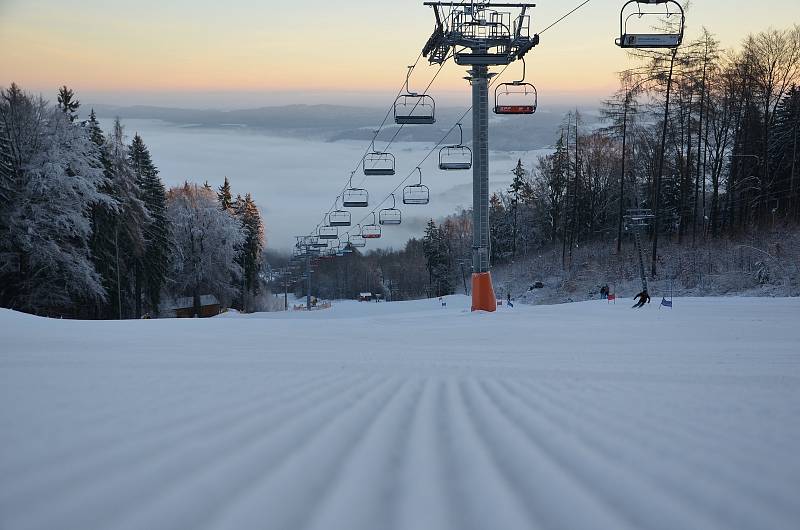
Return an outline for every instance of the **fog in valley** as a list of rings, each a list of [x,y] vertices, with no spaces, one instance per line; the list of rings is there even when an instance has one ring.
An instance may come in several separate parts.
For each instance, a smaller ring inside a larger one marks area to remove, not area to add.
[[[374,130],[384,117],[386,111],[376,108],[340,107],[331,105],[270,107],[247,110],[196,110],[140,106],[118,107],[103,105],[86,105],[84,109],[95,108],[104,131],[110,129],[114,117],[120,116],[129,139],[138,132],[147,144],[167,186],[176,186],[187,180],[219,187],[226,175],[231,180],[234,193],[251,193],[261,210],[265,224],[268,247],[275,250],[288,250],[294,242],[294,235],[309,233],[320,222],[368,147]],[[397,190],[398,204],[403,211],[403,225],[384,228],[383,237],[370,246],[400,248],[409,237],[421,237],[427,219],[440,217],[461,208],[472,207],[472,171],[441,171],[437,168],[438,150],[422,160],[464,111],[444,108],[440,110],[435,126],[407,126],[400,131],[390,149],[396,158],[397,175],[389,177],[365,177],[359,167],[352,183],[367,188],[370,194],[370,208],[352,210],[354,222],[370,222],[372,216],[367,214],[378,201],[388,199],[383,207],[392,206],[388,195],[408,176],[407,185],[417,180],[414,167],[421,164],[424,182],[431,189],[431,203],[426,206],[403,206],[401,202],[402,186]],[[538,112],[534,117],[511,119],[491,118],[490,186],[492,190],[507,188],[511,180],[511,171],[520,157],[528,169],[535,163],[538,155],[549,151],[562,122],[566,108]],[[375,146],[381,150],[397,131],[390,117]],[[465,145],[471,145],[471,115],[467,114],[463,121]],[[458,132],[456,128],[446,139],[445,144],[459,143]]]

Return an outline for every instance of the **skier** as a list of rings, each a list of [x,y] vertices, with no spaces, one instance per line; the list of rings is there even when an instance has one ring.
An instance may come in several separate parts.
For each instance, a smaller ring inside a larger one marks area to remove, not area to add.
[[[507,306],[513,308],[513,304],[511,300],[511,293],[509,292],[507,292]]]
[[[610,292],[609,288],[607,284],[606,284],[602,286],[600,290],[600,294],[602,299],[607,299],[608,296]]]
[[[634,300],[639,299],[639,302],[631,308],[640,308],[646,303],[650,303],[650,297],[646,289],[634,296]]]

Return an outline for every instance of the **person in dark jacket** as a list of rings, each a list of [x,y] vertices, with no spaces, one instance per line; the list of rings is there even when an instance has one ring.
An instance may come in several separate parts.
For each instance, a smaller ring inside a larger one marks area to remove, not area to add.
[[[641,308],[646,303],[650,303],[650,297],[646,289],[634,296],[634,300],[639,299],[639,302],[631,307],[636,308]]]

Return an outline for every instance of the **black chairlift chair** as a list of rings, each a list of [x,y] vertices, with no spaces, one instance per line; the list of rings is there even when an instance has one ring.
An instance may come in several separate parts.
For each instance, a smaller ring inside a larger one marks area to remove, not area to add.
[[[350,254],[354,252],[350,241],[349,234],[348,237],[347,241],[340,242],[339,248],[339,252],[342,256],[348,254]]]
[[[334,211],[333,209],[328,216],[329,226],[342,227],[347,227],[351,226],[351,216],[350,212],[346,210],[342,210],[337,208],[338,202],[340,197],[337,197],[334,207]]]
[[[348,241],[351,247],[358,248],[362,248],[366,246],[366,242],[363,237],[362,234],[363,229],[362,229],[361,225],[358,225],[358,232],[354,234],[348,236]]]
[[[393,201],[392,207],[388,208],[381,209],[378,216],[379,224],[382,225],[397,225],[401,224],[402,220],[402,215],[400,210],[396,208],[396,202],[394,194],[392,192],[391,196]]]
[[[472,153],[471,149],[463,144],[463,131],[461,123],[457,123],[460,133],[460,139],[458,145],[447,145],[441,148],[439,152],[439,170],[467,170],[471,168],[472,164]]]
[[[416,184],[412,184],[404,187],[403,192],[403,203],[409,205],[424,205],[429,203],[430,196],[429,189],[426,185],[422,184],[422,175],[421,170],[418,166],[416,169],[419,173],[419,182]]]
[[[342,193],[342,204],[344,208],[361,207],[368,207],[368,193],[366,189],[358,188],[354,187],[352,183],[352,177],[354,172],[352,172],[350,178],[348,186]]]
[[[374,146],[374,137],[371,146],[371,150],[364,157],[362,162],[364,175],[369,176],[390,176],[395,174],[395,158],[390,152],[377,151]]]
[[[306,241],[307,241],[307,246],[311,248],[318,249],[322,248],[327,247],[327,242],[319,239],[318,236],[309,236]]]
[[[336,226],[332,226],[330,224],[319,226],[317,235],[320,240],[329,240],[338,239],[338,229]]]
[[[530,83],[525,82],[525,61],[523,57],[523,74],[520,80],[511,82],[498,84],[495,90],[495,96],[494,113],[500,115],[527,115],[535,113],[538,105],[538,94],[534,85]]]
[[[624,4],[620,14],[620,36],[615,40],[615,44],[621,48],[660,49],[676,49],[682,42],[685,23],[685,14],[682,6],[675,0],[630,0]],[[645,21],[651,24],[645,26],[631,23],[631,26],[641,26],[633,28],[629,27],[630,19],[635,16],[637,20]],[[648,10],[642,11],[642,4],[658,6],[663,5],[665,9]],[[626,13],[627,8],[632,4],[636,4],[636,11]],[[661,22],[661,29],[657,29],[651,22]],[[671,11],[670,6],[676,8]]]
[[[361,234],[364,239],[376,239],[381,237],[381,230],[380,225],[376,224],[375,212],[372,212],[373,218],[372,224],[363,225]]]
[[[405,84],[406,92],[397,97],[394,104],[394,115],[395,123],[403,125],[406,124],[431,124],[435,123],[435,101],[430,95],[413,92],[409,90],[409,78],[414,66],[409,66]]]

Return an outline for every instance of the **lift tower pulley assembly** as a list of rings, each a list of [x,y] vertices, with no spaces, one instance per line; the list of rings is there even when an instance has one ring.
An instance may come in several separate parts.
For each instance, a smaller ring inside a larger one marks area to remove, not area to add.
[[[472,310],[496,311],[496,300],[489,272],[489,198],[488,117],[489,107],[488,90],[489,80],[494,74],[488,71],[489,66],[505,66],[524,57],[526,53],[539,43],[539,35],[530,33],[530,16],[527,11],[535,7],[534,3],[500,3],[471,1],[473,2],[423,2],[433,8],[436,24],[435,29],[421,51],[431,64],[442,64],[452,56],[456,64],[470,67],[468,79],[472,88],[473,143],[472,153],[473,187],[473,251]]]

